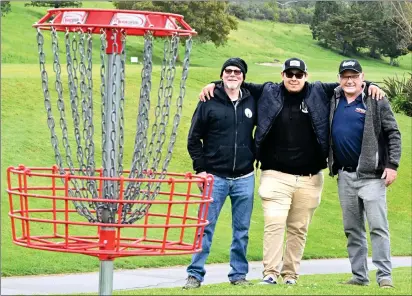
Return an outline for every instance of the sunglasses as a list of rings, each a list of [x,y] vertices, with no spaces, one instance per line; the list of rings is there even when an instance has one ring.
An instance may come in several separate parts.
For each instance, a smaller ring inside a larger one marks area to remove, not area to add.
[[[233,73],[237,76],[238,76],[242,73],[241,70],[233,69],[224,69],[224,72],[229,75],[231,75]]]
[[[294,75],[296,78],[297,79],[302,79],[304,77],[305,73],[302,72],[296,73],[286,71],[285,74],[286,77],[289,78],[293,78]]]

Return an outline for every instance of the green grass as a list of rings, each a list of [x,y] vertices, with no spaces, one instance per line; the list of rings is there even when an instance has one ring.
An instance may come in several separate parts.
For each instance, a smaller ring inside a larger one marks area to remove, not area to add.
[[[301,276],[296,286],[290,286],[281,284],[276,286],[268,285],[257,285],[257,281],[253,281],[256,285],[239,287],[233,286],[228,283],[205,285],[198,289],[190,290],[183,290],[179,288],[146,289],[115,291],[112,295],[410,295],[412,291],[411,286],[411,268],[397,268],[393,270],[393,276],[395,287],[394,289],[382,289],[377,286],[375,279],[375,272],[370,272],[371,285],[363,287],[338,284],[351,278],[350,274],[307,275]]]
[[[53,166],[54,160],[44,107],[37,53],[36,34],[31,25],[46,13],[44,8],[23,7],[23,3],[12,2],[12,12],[2,19],[1,45],[2,49],[1,87],[2,93],[1,123],[2,146],[1,152],[2,240],[1,250],[2,276],[80,272],[98,270],[99,263],[97,259],[78,255],[31,250],[13,245],[11,239],[8,198],[6,192],[6,167],[22,164],[29,166]],[[202,86],[218,77],[222,62],[231,56],[241,56],[248,62],[249,68],[247,79],[254,82],[280,81],[280,68],[257,65],[263,62],[272,62],[275,58],[281,61],[291,56],[301,57],[307,61],[311,75],[311,80],[335,81],[337,69],[342,56],[318,46],[311,38],[310,30],[305,25],[289,25],[255,21],[239,23],[239,30],[231,33],[228,45],[217,49],[211,44],[194,44],[191,59],[191,67],[188,80],[184,108],[173,157],[168,171],[181,172],[191,171],[191,161],[186,149],[186,139],[192,114],[198,101],[197,96]],[[398,114],[397,118],[402,133],[403,151],[398,181],[388,189],[388,203],[393,255],[411,255],[411,165],[411,137],[412,131],[411,118]],[[336,180],[325,176],[325,185],[320,207],[316,212],[310,229],[304,258],[346,257],[346,245],[337,193]],[[125,151],[125,167],[129,166],[132,153],[140,82],[141,65],[128,65],[127,71],[125,120],[126,124]],[[224,206],[217,229],[208,263],[228,262],[231,230],[230,203]],[[360,58],[368,80],[379,81],[388,76],[401,75],[410,70],[412,55],[400,59],[401,67],[390,67],[387,62]],[[115,268],[132,268],[179,265],[187,265],[190,261],[190,256],[174,256],[170,257],[139,257],[116,259]],[[256,194],[251,226],[248,260],[262,260],[263,219],[259,196]],[[97,114],[100,109],[98,55],[95,51],[93,58],[95,65],[94,73],[95,97],[94,106]],[[158,86],[160,53],[163,41],[157,40],[154,60],[153,91],[155,95]],[[129,55],[138,55],[141,51],[141,39],[136,37],[129,43],[128,50]],[[85,2],[84,7],[111,7],[109,3]],[[50,69],[49,78],[53,82],[53,73]],[[100,143],[96,143],[96,149],[100,149]],[[50,56],[50,42],[47,49]],[[99,134],[100,126],[95,132]],[[36,231],[43,230],[39,226]]]

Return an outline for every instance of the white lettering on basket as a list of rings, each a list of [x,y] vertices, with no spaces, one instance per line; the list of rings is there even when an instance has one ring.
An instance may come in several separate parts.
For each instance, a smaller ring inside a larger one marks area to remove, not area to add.
[[[62,18],[62,24],[84,24],[86,19],[87,13],[84,11],[71,11],[67,12],[64,12]]]
[[[120,13],[116,13],[113,17],[111,22],[110,25],[126,26],[133,27],[144,27],[145,23],[146,23],[146,19],[145,15],[141,14],[134,14]]]

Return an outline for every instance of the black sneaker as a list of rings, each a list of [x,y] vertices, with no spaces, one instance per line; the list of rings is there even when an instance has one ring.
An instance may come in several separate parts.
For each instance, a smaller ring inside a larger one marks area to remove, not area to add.
[[[239,279],[237,280],[231,281],[232,286],[233,285],[246,286],[252,285],[254,284],[250,282],[245,279]]]
[[[193,276],[188,276],[187,280],[184,286],[183,285],[183,289],[192,289],[199,288],[201,285],[201,281],[200,281]]]

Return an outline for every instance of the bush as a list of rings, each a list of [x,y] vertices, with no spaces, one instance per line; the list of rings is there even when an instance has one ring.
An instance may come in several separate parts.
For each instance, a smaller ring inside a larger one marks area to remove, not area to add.
[[[384,85],[383,89],[386,93],[389,100],[395,112],[403,112],[408,116],[412,116],[412,72],[408,74],[409,78],[405,75],[401,77],[396,76],[391,78],[391,77],[384,79]]]

